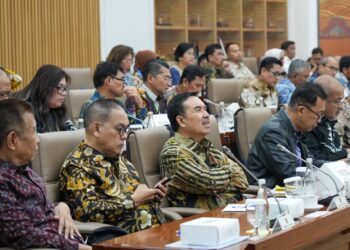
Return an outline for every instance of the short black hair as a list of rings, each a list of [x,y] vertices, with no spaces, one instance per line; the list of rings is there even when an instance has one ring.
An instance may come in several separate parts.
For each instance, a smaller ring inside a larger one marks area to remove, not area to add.
[[[312,50],[312,55],[317,54],[321,54],[322,57],[324,54],[323,50],[321,49],[323,48],[317,47]]]
[[[294,41],[290,41],[288,40],[284,42],[281,44],[281,49],[283,50],[287,50],[290,45],[294,45],[296,43]]]
[[[349,68],[350,66],[350,56],[342,56],[339,62],[339,67],[341,73],[343,69],[344,68]]]
[[[264,67],[267,70],[271,70],[274,66],[276,64],[281,66],[282,68],[282,62],[278,59],[274,57],[267,57],[263,59],[260,63],[259,70],[259,75]]]
[[[19,99],[10,98],[5,100],[0,101],[0,115],[1,119],[0,126],[0,145],[3,145],[6,137],[9,132],[14,131],[20,135],[21,131],[25,130],[26,125],[23,119],[23,113],[29,113],[33,114],[31,107],[27,102]]]
[[[188,65],[183,71],[183,72],[180,79],[179,84],[182,84],[183,79],[185,79],[185,78],[190,82],[194,80],[195,80],[196,77],[201,77],[205,76],[205,72],[204,69],[197,65]]]
[[[236,45],[240,47],[238,43],[236,42],[230,42],[226,44],[225,49],[226,53],[228,53],[228,50],[231,45]]]
[[[204,53],[200,55],[197,60],[197,64],[200,65],[201,61],[206,60],[207,60],[206,57],[205,53]]]
[[[124,111],[123,107],[122,107],[118,101],[119,100],[113,99],[103,98],[95,101],[90,104],[87,108],[84,114],[84,127],[87,128],[94,122],[97,121],[101,123],[108,121],[110,115],[113,109],[119,109]]]
[[[183,92],[185,93],[180,93],[174,96],[171,100],[168,106],[167,113],[168,118],[170,122],[172,129],[176,132],[178,131],[179,127],[178,122],[177,124],[176,117],[179,115],[184,115],[185,110],[184,109],[183,103],[189,98],[193,96],[197,96],[198,93],[192,92]]]
[[[179,58],[183,56],[188,50],[192,48],[193,49],[195,49],[193,44],[189,43],[179,43],[174,52],[175,61],[179,62]]]
[[[158,59],[154,59],[149,61],[145,64],[143,72],[142,71],[143,77],[143,81],[146,82],[147,80],[148,75],[150,75],[150,74],[155,77],[159,74],[160,74],[160,69],[163,67],[169,69],[169,65],[164,60]]]
[[[209,55],[215,54],[214,53],[216,49],[220,49],[220,50],[222,49],[220,45],[221,44],[209,44],[205,49],[204,55],[205,54],[207,60],[209,60]]]
[[[297,107],[298,105],[302,104],[310,106],[314,106],[316,103],[318,98],[325,100],[327,99],[327,95],[320,85],[309,82],[308,82],[301,85],[296,88],[292,95],[289,103],[288,106],[293,109]]]
[[[103,86],[105,79],[109,76],[114,76],[118,74],[118,71],[123,72],[123,70],[119,64],[111,62],[107,62],[101,61],[103,62],[98,63],[95,70],[93,77],[94,87],[97,88]]]

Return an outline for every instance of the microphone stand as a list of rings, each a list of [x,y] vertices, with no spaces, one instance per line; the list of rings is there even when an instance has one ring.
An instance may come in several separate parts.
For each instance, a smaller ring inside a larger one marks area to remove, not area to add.
[[[237,158],[231,151],[227,146],[223,145],[223,152],[233,160],[242,168],[258,183],[258,179],[243,163],[237,159]],[[278,208],[280,212],[280,214],[283,214],[283,212],[280,204],[278,200],[268,187],[264,186],[266,187],[264,187],[267,192],[272,197],[273,197],[276,202],[278,206]]]
[[[140,122],[144,129],[145,128],[146,128],[145,124],[144,124],[143,120],[140,119],[136,117],[129,114],[127,114],[128,117],[137,121]]]
[[[329,174],[317,167],[313,164],[311,164],[302,158],[297,155],[293,153],[281,144],[277,144],[277,147],[281,149],[283,151],[297,158],[308,165],[305,166],[310,166],[317,171],[319,171],[329,177],[334,184],[335,187],[338,194],[340,193],[340,190],[337,185],[335,181]]]

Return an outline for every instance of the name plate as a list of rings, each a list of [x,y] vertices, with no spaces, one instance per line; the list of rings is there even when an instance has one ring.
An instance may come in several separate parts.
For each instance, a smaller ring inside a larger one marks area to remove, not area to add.
[[[339,194],[339,195],[333,198],[327,210],[330,211],[335,209],[342,208],[348,205],[349,204],[347,200],[347,199],[344,194]]]
[[[276,232],[280,231],[293,227],[295,224],[293,217],[289,214],[282,214],[276,218],[276,220],[272,229],[272,232]]]

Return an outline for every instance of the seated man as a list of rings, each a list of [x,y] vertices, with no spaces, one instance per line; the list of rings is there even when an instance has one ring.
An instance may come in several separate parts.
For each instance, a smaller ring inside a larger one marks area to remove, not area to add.
[[[276,86],[278,94],[278,101],[279,105],[282,104],[288,104],[290,100],[290,98],[296,87],[306,82],[309,76],[310,72],[311,69],[309,64],[305,61],[298,59],[296,59],[290,63],[289,69],[288,73],[287,78],[281,79],[277,86]]]
[[[296,167],[302,166],[304,162],[278,148],[276,144],[280,144],[295,154],[306,160],[309,155],[308,151],[303,142],[303,132],[311,131],[321,120],[325,107],[325,101],[327,96],[321,87],[315,84],[307,83],[296,88],[286,109],[287,110],[281,110],[265,124],[261,128],[257,134],[248,156],[247,165],[256,177],[266,179],[266,184],[268,188],[273,188],[277,185],[283,186],[283,179],[290,177],[295,176]]]
[[[143,73],[143,84],[140,88],[144,90],[141,96],[146,112],[151,112],[154,114],[165,114],[167,105],[166,98],[164,98],[164,95],[168,90],[171,86],[171,76],[169,66],[166,62],[159,59],[148,61],[145,65]],[[127,109],[130,109],[131,103],[127,101],[126,104]]]
[[[336,161],[347,157],[347,151],[343,147],[340,142],[339,134],[336,132],[335,125],[337,121],[337,118],[342,108],[341,106],[344,95],[344,89],[342,85],[334,78],[330,76],[326,75],[322,75],[316,79],[315,83],[322,87],[327,96],[324,114],[318,126],[311,131],[305,134],[306,138],[307,138],[306,143],[307,147],[312,155],[317,159],[318,167],[320,167],[324,162],[331,161]]]
[[[249,107],[270,106],[278,106],[278,101],[277,92],[275,87],[282,75],[282,65],[281,61],[273,57],[266,57],[261,61],[259,68],[259,72],[258,79],[251,81],[247,86],[242,89],[240,96],[240,105],[245,108]]]
[[[243,64],[242,59],[242,54],[240,48],[238,44],[234,42],[231,42],[226,45],[225,49],[228,57],[228,61],[230,66],[230,69],[235,79],[239,79],[254,80],[255,78],[254,74],[252,73],[248,67]]]
[[[169,103],[172,98],[177,94],[187,92],[196,92],[197,94],[201,94],[206,82],[206,78],[204,70],[199,66],[197,65],[188,65],[184,70],[181,76],[179,84],[175,87],[174,87],[169,91],[167,92],[169,93],[168,102]],[[172,93],[168,92],[172,91]]]
[[[130,115],[135,116],[140,119],[145,119],[147,111],[140,96],[136,87],[132,86],[125,86],[123,69],[117,64],[109,62],[102,62],[97,65],[94,74],[93,79],[96,90],[92,97],[88,101],[84,103],[81,109],[79,117],[83,119],[87,108],[92,102],[102,98],[109,98],[114,99],[122,97],[125,95],[126,99],[129,103],[129,106],[127,111]]]
[[[73,214],[75,218],[81,221],[101,222],[118,226],[130,232],[134,232],[161,224],[165,220],[158,203],[159,199],[164,197],[167,190],[162,184],[157,188],[148,188],[145,184],[140,184],[137,172],[133,165],[121,155],[124,143],[127,138],[129,122],[125,111],[112,99],[101,99],[92,103],[87,109],[84,122],[86,138],[68,156],[61,169],[58,186],[64,198],[73,209]]]
[[[209,115],[206,110],[206,105],[193,93],[186,92],[176,95],[170,102],[168,110],[168,117],[175,134],[165,144],[160,156],[160,166],[162,175],[168,177],[173,175],[173,179],[169,185],[168,200],[171,206],[186,207],[192,207],[206,209],[211,209],[235,202],[242,199],[242,192],[248,188],[247,179],[241,167],[231,160],[223,153],[214,147],[205,137],[210,131]]]
[[[225,68],[224,61],[224,54],[222,49],[220,45],[218,44],[210,44],[206,47],[205,52],[205,57],[206,55],[207,63],[202,67],[205,69],[207,80],[211,79],[224,78],[233,78],[233,76],[230,70],[228,63]]]
[[[83,244],[83,239],[75,227],[68,207],[65,203],[60,203],[55,207],[53,203],[49,201],[46,190],[41,177],[36,174],[28,164],[33,159],[35,151],[38,149],[38,138],[36,134],[36,123],[30,106],[25,101],[14,99],[10,99],[0,101],[0,115],[1,119],[0,128],[0,199],[1,203],[0,208],[0,247],[11,247],[16,249],[31,248],[88,249],[92,248]]]
[[[4,69],[0,67],[0,100],[2,100],[6,99],[10,96],[11,92],[11,81],[7,73]]]
[[[320,61],[320,62],[318,70],[318,75],[316,74],[310,77],[309,81],[314,82],[317,78],[318,77],[324,75],[328,75],[334,77],[335,77],[337,73],[339,70],[339,62],[336,57],[330,56],[324,56]]]

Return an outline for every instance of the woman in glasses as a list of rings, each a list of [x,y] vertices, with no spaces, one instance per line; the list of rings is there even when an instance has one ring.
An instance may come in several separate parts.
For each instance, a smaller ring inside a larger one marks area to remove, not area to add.
[[[37,132],[41,133],[59,131],[75,130],[76,128],[68,116],[66,107],[63,102],[69,90],[68,86],[70,82],[70,77],[64,70],[54,65],[43,65],[38,70],[29,84],[22,90],[16,93],[15,92],[15,97],[25,100],[31,104],[35,117],[37,125]]]

